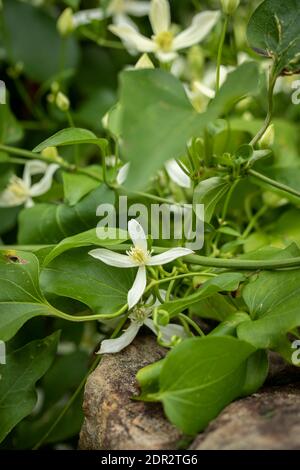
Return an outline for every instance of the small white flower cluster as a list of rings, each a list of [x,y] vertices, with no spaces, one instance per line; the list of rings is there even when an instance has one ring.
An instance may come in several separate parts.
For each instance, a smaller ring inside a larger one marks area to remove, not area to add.
[[[60,166],[55,163],[48,165],[44,162],[37,160],[32,160],[25,164],[24,170],[22,179],[15,175],[12,175],[8,184],[8,185],[4,191],[0,193],[0,207],[4,208],[7,207],[16,207],[24,204],[26,208],[32,207],[34,205],[33,198],[45,194],[51,187],[54,174]],[[41,179],[36,183],[32,184],[32,177],[37,175],[43,175]]]
[[[154,53],[161,62],[170,62],[176,58],[179,50],[185,49],[201,42],[210,32],[217,22],[220,17],[220,11],[205,11],[195,15],[190,26],[178,34],[174,34],[171,22],[170,4],[168,0],[150,0],[152,2],[131,0],[111,0],[106,8],[98,8],[79,11],[71,16],[69,11],[62,14],[58,22],[59,29],[63,35],[71,30],[87,24],[93,21],[100,21],[106,18],[112,17],[113,24],[109,28],[111,32],[120,38],[129,52]],[[141,34],[130,16],[140,17],[148,15],[153,32],[152,38],[147,38]]]

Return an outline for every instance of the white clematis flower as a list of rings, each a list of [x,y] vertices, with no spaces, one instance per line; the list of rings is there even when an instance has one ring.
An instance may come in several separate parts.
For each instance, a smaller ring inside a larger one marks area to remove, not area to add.
[[[168,62],[176,58],[178,50],[187,48],[202,41],[209,33],[220,17],[220,12],[216,11],[205,11],[198,14],[194,17],[191,26],[177,35],[174,35],[171,28],[171,21],[170,6],[168,0],[152,0],[149,17],[154,34],[151,39],[144,36],[137,31],[137,29],[128,24],[120,25],[111,25],[109,29],[124,42],[125,46],[129,44],[139,52],[154,52],[161,62]]]
[[[166,162],[165,167],[169,177],[173,181],[179,186],[187,189],[191,187],[191,180],[188,175],[184,172],[177,162],[177,161],[173,159]]]
[[[135,220],[133,219],[128,222],[128,231],[134,246],[127,252],[127,255],[121,254],[105,249],[96,249],[89,252],[90,255],[108,265],[121,268],[127,268],[138,267],[138,269],[136,277],[132,287],[129,291],[127,296],[128,308],[131,309],[139,302],[146,288],[147,281],[146,270],[146,266],[157,266],[169,263],[183,256],[193,253],[193,251],[187,248],[178,247],[170,249],[165,252],[158,255],[152,256],[152,254],[147,248],[147,241],[145,233],[141,225]]]
[[[129,327],[125,330],[121,336],[115,339],[110,339],[102,341],[99,354],[118,353],[132,343],[142,326],[147,326],[154,334],[158,335],[158,331],[153,321],[150,317],[152,313],[152,308],[148,308],[144,306],[139,307],[135,307],[130,315],[129,314],[130,323]],[[186,338],[187,335],[184,329],[181,325],[173,324],[172,323],[165,326],[160,326],[159,331],[162,335],[161,339],[165,343],[169,344],[174,336],[181,338]]]
[[[150,7],[150,2],[146,1],[132,0],[111,0],[106,9],[102,8],[97,8],[86,10],[79,11],[73,15],[73,22],[75,27],[88,24],[93,21],[100,21],[106,18],[111,17],[113,18],[113,22],[118,25],[123,24],[128,24],[133,25],[128,15],[139,17],[145,16],[149,13]]]
[[[15,175],[12,176],[7,187],[0,195],[0,207],[13,207],[25,204],[26,208],[32,207],[34,203],[32,198],[40,196],[48,191],[51,187],[54,174],[59,167],[59,164],[52,164],[48,165],[44,162],[37,160],[33,160],[25,164],[23,176],[21,179]],[[36,183],[32,185],[32,176],[42,174],[45,175]]]

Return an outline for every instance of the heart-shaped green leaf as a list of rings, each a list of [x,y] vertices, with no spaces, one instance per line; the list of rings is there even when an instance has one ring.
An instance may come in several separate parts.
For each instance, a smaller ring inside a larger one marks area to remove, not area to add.
[[[247,33],[249,42],[252,48],[262,54],[273,58],[278,76],[283,71],[290,73],[296,73],[300,68],[300,4],[298,0],[265,0],[256,10],[250,20]]]

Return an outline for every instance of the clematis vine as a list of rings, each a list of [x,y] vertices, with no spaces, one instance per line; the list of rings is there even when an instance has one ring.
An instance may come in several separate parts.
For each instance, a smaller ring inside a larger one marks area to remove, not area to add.
[[[171,21],[170,6],[168,0],[152,0],[149,17],[154,34],[150,39],[144,36],[133,26],[124,24],[110,26],[110,30],[124,42],[125,47],[129,45],[133,48],[140,52],[153,52],[161,62],[169,62],[176,58],[178,54],[176,51],[187,48],[200,42],[208,35],[220,17],[220,11],[205,11],[198,14],[194,17],[190,27],[176,35],[172,32]]]
[[[129,316],[130,323],[129,327],[125,330],[121,336],[115,339],[110,339],[102,341],[100,351],[99,349],[99,354],[114,353],[118,353],[132,343],[142,326],[147,326],[155,335],[159,335],[163,343],[171,346],[174,340],[183,339],[187,337],[187,335],[183,327],[180,325],[170,323],[166,326],[160,326],[158,329],[151,317],[153,309],[143,305],[134,307]]]
[[[128,308],[131,309],[139,302],[146,288],[147,282],[146,266],[158,266],[166,264],[186,255],[193,253],[193,251],[187,248],[179,247],[170,249],[163,253],[153,256],[151,251],[148,251],[146,235],[141,225],[135,220],[133,219],[128,222],[128,231],[133,244],[132,248],[128,251],[126,255],[118,253],[105,249],[96,249],[89,252],[90,255],[108,265],[121,268],[138,268],[137,274],[132,287],[129,291],[127,297]]]
[[[129,17],[130,16],[141,17],[147,15],[150,9],[150,2],[146,1],[132,0],[111,0],[106,8],[95,8],[76,12],[73,16],[73,24],[75,28],[84,25],[88,24],[93,21],[99,21],[112,16],[113,23],[118,25],[123,24],[129,24],[133,27],[133,24]]]
[[[32,207],[34,205],[33,198],[46,193],[51,187],[54,174],[59,167],[59,164],[52,164],[48,165],[44,162],[37,160],[32,160],[25,164],[25,166],[22,179],[14,175],[11,177],[7,187],[0,195],[0,207],[12,207],[19,206],[24,204],[26,208]],[[44,176],[36,183],[32,184],[32,177],[40,174]]]

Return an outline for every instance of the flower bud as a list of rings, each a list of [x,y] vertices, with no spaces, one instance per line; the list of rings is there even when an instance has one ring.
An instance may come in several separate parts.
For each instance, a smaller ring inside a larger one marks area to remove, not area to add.
[[[46,157],[50,159],[57,160],[59,157],[58,152],[56,147],[48,147],[44,149],[43,148],[42,153],[41,151],[42,156]]]
[[[67,7],[62,13],[59,17],[57,21],[57,29],[61,36],[63,37],[67,36],[73,32],[74,28],[73,12],[71,8]]]
[[[155,68],[147,53],[146,55],[146,53],[142,55],[138,61],[135,66],[136,69],[151,69]]]
[[[69,110],[70,106],[70,102],[68,98],[64,93],[60,92],[58,92],[56,98],[56,105],[61,111],[66,112]]]
[[[240,0],[221,0],[221,3],[223,11],[226,15],[233,15],[238,7],[240,3]]]
[[[275,135],[274,124],[271,124],[268,128],[263,136],[260,140],[258,144],[261,149],[267,149],[273,146],[275,138]]]

